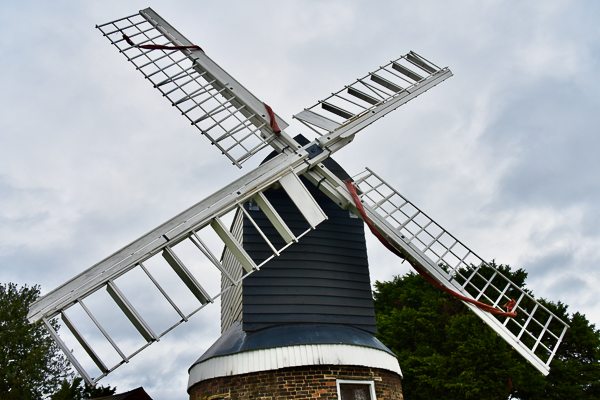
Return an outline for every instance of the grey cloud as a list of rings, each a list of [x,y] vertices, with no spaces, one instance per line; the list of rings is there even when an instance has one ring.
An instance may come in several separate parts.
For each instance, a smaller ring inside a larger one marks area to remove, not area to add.
[[[600,183],[597,178],[597,172],[600,167],[600,161],[596,155],[600,149],[600,123],[597,112],[599,104],[596,98],[588,97],[572,83],[551,82],[538,82],[532,87],[521,88],[511,103],[497,119],[496,123],[488,129],[483,139],[497,157],[508,156],[512,158],[511,166],[499,183],[499,201],[505,205],[517,203],[541,206],[548,205],[559,207],[580,203],[597,203],[600,195]]]
[[[529,273],[528,281],[532,281],[536,280],[536,276],[539,276],[543,274],[552,274],[556,276],[566,269],[568,266],[573,264],[573,255],[566,251],[561,251],[535,258],[519,267],[524,269]]]
[[[478,240],[478,233],[494,230],[516,262],[511,266],[527,268],[533,291],[552,300],[561,299],[593,320],[600,318],[600,308],[591,301],[578,301],[576,287],[592,296],[600,278],[591,273],[586,287],[576,277],[599,262],[578,242],[581,237],[593,244],[598,232],[597,134],[600,81],[596,77],[598,62],[597,4],[545,1],[517,4],[462,1],[451,3],[431,1],[380,4],[376,7],[358,2],[323,1],[194,3],[173,1],[152,6],[290,123],[292,114],[394,57],[413,50],[454,71],[455,76],[362,132],[336,159],[353,174],[368,165],[439,221],[461,224],[445,228],[469,240],[475,251],[487,254],[497,240]],[[0,205],[11,204],[13,215],[0,208],[0,234],[12,234],[19,245],[0,242],[1,276],[18,282],[39,283],[48,291],[252,168],[259,156],[239,172],[186,123],[92,26],[132,13],[147,6],[146,2],[58,3],[35,2],[6,2],[0,6],[0,48],[4,56],[0,71]],[[186,382],[188,367],[218,335],[218,306],[206,315],[198,315],[133,360],[103,381],[125,390],[144,384],[155,399],[186,398],[186,392],[172,382]],[[495,224],[530,210],[556,219],[578,206],[584,217],[554,226],[539,226],[524,239],[511,223]],[[384,280],[407,268],[396,264],[375,241],[368,242],[374,279]],[[539,250],[534,258],[528,251],[533,245]],[[500,250],[496,261],[506,263]],[[555,282],[560,271],[564,285]]]

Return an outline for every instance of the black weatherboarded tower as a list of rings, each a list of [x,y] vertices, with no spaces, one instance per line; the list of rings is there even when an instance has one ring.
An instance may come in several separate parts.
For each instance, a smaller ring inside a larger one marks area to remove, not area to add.
[[[192,398],[237,398],[312,398],[315,393],[324,398],[364,399],[401,398],[400,369],[394,354],[372,335],[377,332],[370,281],[363,221],[347,210],[342,209],[307,180],[301,179],[328,217],[316,230],[312,230],[258,271],[247,277],[237,289],[224,293],[222,301],[222,336],[190,369],[189,390]],[[232,232],[243,244],[244,249],[258,265],[274,253],[248,217],[239,211],[232,226]],[[309,229],[308,223],[282,188],[273,188],[263,192],[296,237]],[[282,248],[287,244],[256,203],[251,201],[244,204],[244,208],[275,248]],[[241,276],[243,269],[226,249],[222,261],[232,275]],[[346,180],[350,176],[334,161],[328,158],[325,165],[341,179]],[[295,137],[300,144],[307,140],[302,137]]]

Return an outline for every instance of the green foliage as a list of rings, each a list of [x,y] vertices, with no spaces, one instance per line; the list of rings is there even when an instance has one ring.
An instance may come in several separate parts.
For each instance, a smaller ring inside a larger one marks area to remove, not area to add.
[[[396,277],[390,282],[376,282],[374,295],[378,329],[378,338],[397,354],[404,375],[403,387],[406,398],[412,400],[444,398],[449,399],[518,399],[527,400],[550,399],[600,399],[600,332],[578,312],[569,317],[566,304],[541,301],[545,306],[571,326],[551,365],[551,373],[545,378],[462,303],[434,287],[417,274],[410,273],[402,277]],[[498,265],[499,270],[518,285],[524,287],[527,274],[522,270],[512,271],[508,266]]]
[[[34,400],[41,399],[53,393],[63,379],[69,376],[69,367],[66,360],[43,326],[39,325],[30,325],[26,318],[29,304],[39,297],[39,286],[17,288],[15,284],[0,284],[0,399],[5,400]]]
[[[84,385],[82,382],[82,378],[77,377],[70,382],[66,380],[63,381],[59,390],[51,396],[51,400],[76,400],[93,399],[113,395],[117,389],[109,386],[105,387],[101,386],[99,387]]]
[[[90,399],[114,394],[116,389],[108,387],[91,387],[82,385],[82,378],[77,378],[70,380],[72,376],[68,362],[45,328],[41,324],[35,325],[29,324],[26,318],[30,304],[38,298],[40,293],[39,286],[17,288],[14,283],[0,284],[0,400],[37,400],[48,398],[55,400],[73,400]],[[53,328],[58,331],[58,325],[56,321],[50,321]]]
[[[551,365],[551,373],[544,378],[534,372],[531,368],[527,370],[523,380],[524,384],[518,385],[514,394],[516,398],[524,400],[559,399],[595,400],[600,398],[600,330],[595,329],[595,324],[590,324],[585,315],[576,312],[570,316],[567,312],[568,307],[560,302],[556,304],[546,301],[541,301],[547,308],[570,325]]]

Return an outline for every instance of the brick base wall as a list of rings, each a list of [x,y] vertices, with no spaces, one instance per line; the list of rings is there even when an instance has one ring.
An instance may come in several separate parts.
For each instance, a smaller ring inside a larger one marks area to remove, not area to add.
[[[190,400],[208,400],[227,399],[235,400],[258,399],[268,400],[305,399],[316,399],[338,400],[336,379],[359,380],[374,380],[377,400],[403,400],[400,376],[395,373],[381,369],[356,366],[325,366],[321,365],[287,368],[226,377],[215,378],[200,382],[189,389]]]

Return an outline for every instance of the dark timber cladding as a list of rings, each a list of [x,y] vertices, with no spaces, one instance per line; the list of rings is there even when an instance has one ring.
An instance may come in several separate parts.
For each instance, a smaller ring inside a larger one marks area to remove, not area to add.
[[[243,281],[243,331],[253,331],[274,325],[304,323],[342,324],[377,333],[370,284],[365,238],[362,220],[350,217],[350,211],[342,209],[302,177],[305,184],[329,218],[309,233],[269,262],[261,270],[256,272]],[[269,190],[264,193],[296,236],[308,229],[308,224],[283,190]],[[272,254],[269,247],[246,217],[243,227],[243,247],[257,264]],[[250,214],[276,247],[280,248],[285,243],[261,211],[249,210]],[[244,206],[249,209],[248,203]]]

